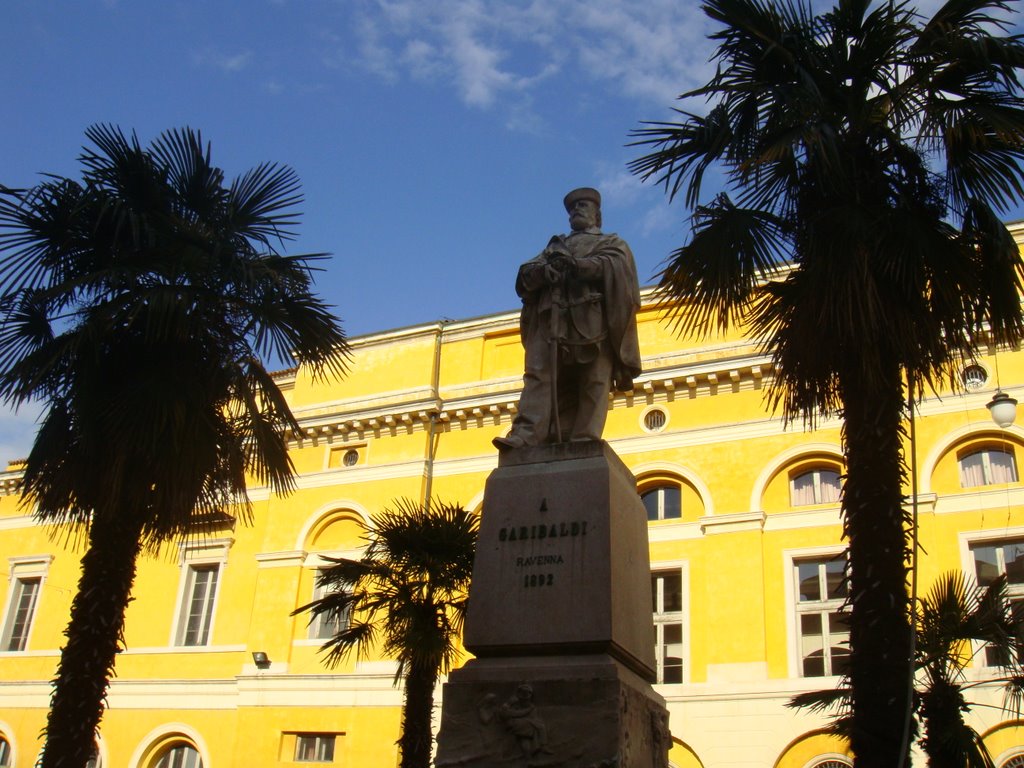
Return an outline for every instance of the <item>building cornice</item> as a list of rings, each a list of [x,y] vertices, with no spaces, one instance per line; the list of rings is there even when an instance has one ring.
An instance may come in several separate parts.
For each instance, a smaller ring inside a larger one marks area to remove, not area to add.
[[[500,390],[454,397],[420,398],[369,408],[357,401],[337,401],[335,410],[329,411],[322,406],[306,409],[308,415],[296,414],[301,429],[287,433],[291,447],[338,443],[428,429],[431,423],[444,429],[496,426],[511,421],[517,410],[520,386],[517,379],[504,379]],[[772,371],[772,360],[766,355],[747,355],[681,365],[659,367],[642,374],[635,380],[632,392],[610,394],[610,409],[632,407],[638,398],[667,400],[680,395],[693,398],[761,388]]]

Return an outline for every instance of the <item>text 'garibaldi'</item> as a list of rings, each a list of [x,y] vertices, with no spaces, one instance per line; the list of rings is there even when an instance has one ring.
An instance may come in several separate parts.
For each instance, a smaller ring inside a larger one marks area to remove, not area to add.
[[[523,302],[520,331],[525,353],[524,385],[510,435],[494,439],[499,450],[550,443],[600,439],[606,418],[609,391],[629,391],[641,369],[636,319],[639,302],[639,285],[633,256],[626,242],[614,234],[601,233],[600,193],[594,188],[576,188],[563,198],[572,232],[567,235],[554,235],[541,253],[520,267],[515,288]]]

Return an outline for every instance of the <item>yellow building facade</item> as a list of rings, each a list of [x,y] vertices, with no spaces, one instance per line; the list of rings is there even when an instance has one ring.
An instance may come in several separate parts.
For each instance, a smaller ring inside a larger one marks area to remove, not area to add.
[[[412,327],[356,338],[350,374],[339,382],[314,381],[302,369],[277,375],[303,429],[290,440],[299,486],[286,498],[253,487],[251,524],[230,523],[141,559],[117,669],[97,745],[96,765],[108,768],[241,768],[316,764],[396,766],[402,691],[392,684],[396,665],[384,658],[350,659],[336,669],[325,668],[317,649],[332,629],[289,614],[315,597],[315,575],[325,556],[359,556],[361,523],[398,498],[446,500],[479,511],[486,477],[498,462],[491,440],[509,429],[521,385],[522,357],[516,311],[479,318]],[[824,719],[785,707],[795,693],[835,686],[846,658],[838,484],[842,468],[839,421],[827,421],[811,432],[774,416],[764,398],[773,376],[770,358],[740,334],[699,340],[679,338],[648,295],[638,320],[644,369],[633,392],[612,398],[605,438],[636,477],[648,514],[659,684],[671,714],[674,767],[836,768],[851,763],[845,743],[823,732]],[[1004,572],[1024,600],[1024,493],[1016,456],[1024,457],[1024,428],[994,426],[985,405],[999,387],[1020,399],[1024,393],[1024,352],[990,349],[963,372],[964,388],[927,395],[914,422],[921,554],[917,576],[922,594],[944,571],[959,569],[984,581]],[[30,767],[38,759],[50,688],[78,575],[77,542],[36,523],[18,493],[20,468],[13,462],[0,481],[0,758],[0,766]],[[979,647],[967,674],[975,707],[968,716],[1001,767],[1024,765],[1024,728],[1001,704],[994,661]]]

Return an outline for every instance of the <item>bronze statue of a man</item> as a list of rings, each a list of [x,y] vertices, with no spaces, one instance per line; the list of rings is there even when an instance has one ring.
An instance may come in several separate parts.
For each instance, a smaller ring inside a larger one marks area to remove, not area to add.
[[[600,440],[606,418],[609,390],[628,391],[641,368],[636,322],[640,290],[633,256],[627,244],[618,235],[601,233],[600,193],[594,188],[576,188],[563,199],[572,233],[554,236],[539,255],[520,266],[515,289],[523,302],[520,330],[525,352],[524,386],[510,433],[493,441],[500,450],[567,441]]]

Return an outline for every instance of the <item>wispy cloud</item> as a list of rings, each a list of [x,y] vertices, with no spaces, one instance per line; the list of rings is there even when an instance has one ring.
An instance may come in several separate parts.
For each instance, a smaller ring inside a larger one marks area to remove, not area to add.
[[[460,13],[444,26],[443,33],[446,39],[445,49],[454,67],[455,78],[462,96],[466,103],[472,106],[487,107],[494,101],[496,94],[514,86],[516,79],[510,71],[502,69],[502,62],[506,57],[500,47],[484,43],[478,34],[480,23],[476,2],[460,9]]]
[[[389,81],[401,77],[448,84],[468,107],[488,110],[500,102],[503,108],[515,108],[517,116],[507,122],[520,129],[537,130],[538,117],[526,118],[528,98],[541,84],[571,67],[582,72],[584,77],[628,96],[663,104],[707,78],[709,71],[706,19],[695,4],[666,0],[531,0],[509,4],[506,0],[438,0],[428,5],[416,0],[358,0],[351,5],[359,67]],[[351,55],[352,46],[340,41],[331,56]]]
[[[641,230],[644,235],[649,235],[659,232],[665,232],[680,229],[685,222],[681,221],[680,211],[679,207],[671,207],[666,200],[659,204],[647,209],[642,220]]]
[[[616,165],[608,167],[598,174],[598,185],[606,202],[618,205],[629,205],[636,201],[645,189],[638,177]]]
[[[399,61],[391,47],[386,35],[379,20],[368,15],[362,15],[357,20],[356,26],[359,42],[358,48],[359,56],[359,64],[374,74],[390,82],[397,79],[399,71],[398,67]],[[341,41],[342,47],[347,44]]]
[[[695,3],[680,3],[675,0],[648,0],[634,3],[623,0],[596,0],[586,3],[574,3],[581,23],[575,27],[575,47],[582,66],[594,76],[614,82],[630,95],[662,103],[705,81],[712,71],[708,62],[711,47],[707,39],[710,23]]]
[[[248,51],[230,54],[211,49],[193,52],[192,61],[195,66],[215,68],[227,73],[239,72],[247,68],[252,60],[252,53]]]

